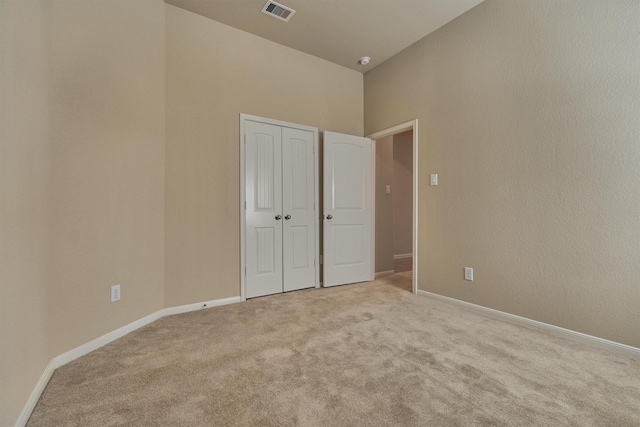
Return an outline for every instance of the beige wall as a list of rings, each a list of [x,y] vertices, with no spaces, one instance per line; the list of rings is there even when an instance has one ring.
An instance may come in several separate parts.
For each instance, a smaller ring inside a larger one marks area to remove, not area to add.
[[[394,270],[394,262],[393,258],[394,252],[393,208],[394,192],[395,187],[393,181],[394,176],[393,141],[393,136],[389,136],[384,138],[376,140],[375,149],[376,164],[375,179],[375,272],[382,272]],[[386,194],[386,185],[390,185],[392,190],[391,194]]]
[[[1,57],[2,200],[1,237],[2,296],[1,425],[13,424],[49,360],[62,353],[164,307],[164,224],[165,84],[164,3],[159,0],[75,1],[1,1],[0,14],[2,20]],[[110,285],[122,284],[122,300],[111,305],[109,298]]]
[[[164,307],[164,172],[165,150],[164,3],[154,0],[131,1],[125,0],[89,2],[78,0],[53,3],[50,24],[50,87],[53,98],[49,143],[51,166],[49,189],[52,195],[50,231],[53,291],[49,297],[53,331],[50,336],[53,354],[56,355]],[[110,304],[110,286],[121,283],[122,300],[118,303]]]
[[[167,152],[166,175],[166,305],[171,306],[240,295],[239,250],[239,113],[245,113],[313,126],[326,130],[363,135],[363,97],[362,74],[268,41],[172,6],[167,6]]]
[[[12,426],[33,388],[51,358],[48,346],[49,323],[47,302],[49,295],[50,271],[48,235],[49,200],[48,179],[50,168],[48,138],[50,100],[47,71],[47,28],[48,6],[43,2],[0,1],[0,343],[0,426]]]
[[[419,119],[420,289],[425,290],[631,345],[640,347],[640,328],[638,280],[640,276],[640,142],[640,35],[640,4],[635,1],[569,1],[565,2],[488,0],[365,75],[365,129],[368,134],[415,118]],[[463,281],[463,266],[475,267],[475,282]],[[429,187],[429,173],[439,173],[440,185]]]
[[[408,131],[393,136],[393,255],[400,255],[409,254],[413,252],[413,143],[413,131]]]

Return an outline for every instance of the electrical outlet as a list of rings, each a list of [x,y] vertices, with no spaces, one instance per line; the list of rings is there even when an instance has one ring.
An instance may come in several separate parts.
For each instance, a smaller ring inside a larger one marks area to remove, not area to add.
[[[473,281],[473,269],[474,268],[466,267],[464,269],[464,279],[468,281]]]
[[[112,303],[120,300],[121,291],[120,286],[120,284],[119,284],[111,287],[111,301]]]

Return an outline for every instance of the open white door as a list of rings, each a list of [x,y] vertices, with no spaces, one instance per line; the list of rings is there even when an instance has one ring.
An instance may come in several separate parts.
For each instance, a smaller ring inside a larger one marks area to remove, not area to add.
[[[329,132],[324,132],[324,280],[324,287],[373,280],[373,256],[372,185],[373,179],[372,156],[372,139]]]

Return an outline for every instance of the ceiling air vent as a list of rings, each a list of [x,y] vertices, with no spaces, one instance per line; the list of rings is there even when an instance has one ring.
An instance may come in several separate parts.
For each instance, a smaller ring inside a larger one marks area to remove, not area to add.
[[[295,12],[295,10],[285,6],[273,1],[268,0],[262,10],[262,12],[266,14],[287,22],[288,22]]]

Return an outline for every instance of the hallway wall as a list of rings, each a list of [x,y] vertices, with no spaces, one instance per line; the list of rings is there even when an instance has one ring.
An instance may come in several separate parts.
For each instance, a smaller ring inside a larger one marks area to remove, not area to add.
[[[413,131],[409,131],[393,136],[393,251],[393,255],[404,255],[413,253]]]
[[[394,211],[394,194],[395,189],[393,180],[394,178],[394,143],[393,136],[389,136],[375,141],[376,150],[375,155],[376,160],[375,181],[375,272],[385,272],[394,270],[393,258],[394,252],[394,219],[393,215]],[[386,194],[386,184],[391,186],[391,194]]]

